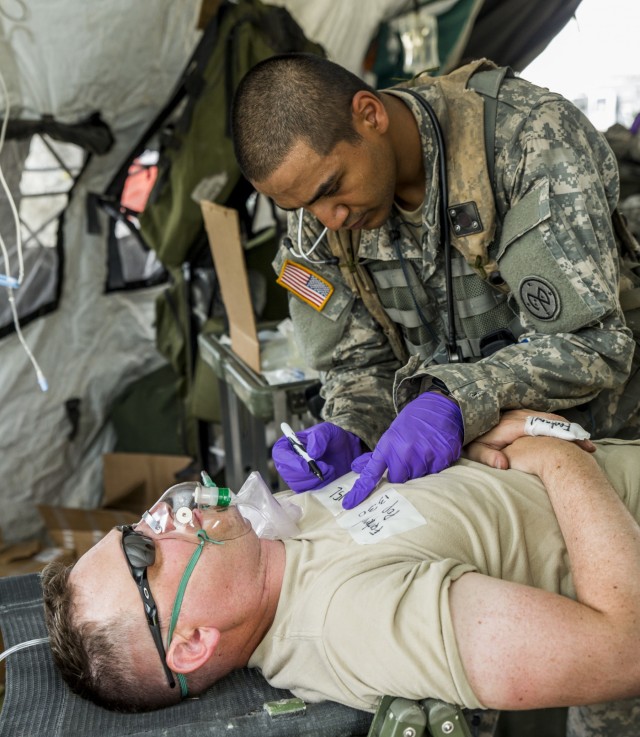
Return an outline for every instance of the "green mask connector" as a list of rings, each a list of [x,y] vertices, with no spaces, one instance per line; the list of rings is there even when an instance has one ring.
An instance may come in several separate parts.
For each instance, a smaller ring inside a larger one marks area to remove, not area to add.
[[[214,506],[223,507],[227,507],[231,504],[232,498],[232,493],[230,489],[226,487],[218,487],[206,472],[201,471],[202,485],[199,485],[195,492],[195,500],[198,505]]]
[[[203,470],[201,473],[202,484],[206,487],[209,488],[215,488],[216,486],[215,482],[213,481],[207,472]]]

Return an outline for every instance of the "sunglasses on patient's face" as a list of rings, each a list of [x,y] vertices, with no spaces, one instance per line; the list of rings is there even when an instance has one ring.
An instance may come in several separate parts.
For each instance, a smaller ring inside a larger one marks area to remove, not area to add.
[[[147,568],[154,565],[156,554],[154,540],[134,530],[131,525],[117,527],[122,533],[122,546],[125,557],[132,576],[136,584],[143,602],[145,614],[152,636],[160,657],[169,685],[173,688],[175,684],[175,679],[166,662],[166,652],[163,644],[158,615],[157,607],[150,591],[147,576]]]

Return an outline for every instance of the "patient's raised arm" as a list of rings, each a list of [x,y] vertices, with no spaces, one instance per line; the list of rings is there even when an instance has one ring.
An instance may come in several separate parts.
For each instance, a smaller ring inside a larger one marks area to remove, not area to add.
[[[518,438],[525,435],[525,424],[527,417],[532,416],[566,422],[562,416],[551,413],[547,413],[524,409],[504,411],[498,424],[493,428],[466,446],[463,450],[463,455],[468,458],[492,467],[502,469],[509,468],[509,461],[504,449]],[[594,444],[589,440],[576,440],[576,444],[584,450],[591,452],[595,450]]]
[[[465,574],[451,585],[450,600],[455,633],[463,663],[475,694],[488,708],[523,709],[585,704],[640,695],[640,529],[593,458],[574,443],[543,437],[521,438],[503,450],[513,468],[539,475],[546,488],[568,548],[577,600],[474,573]]]

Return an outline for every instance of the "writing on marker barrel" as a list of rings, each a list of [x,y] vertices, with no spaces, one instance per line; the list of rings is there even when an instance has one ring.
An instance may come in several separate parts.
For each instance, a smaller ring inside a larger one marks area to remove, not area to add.
[[[292,429],[286,422],[281,422],[281,430],[288,441],[290,446],[295,453],[306,461],[310,469],[319,480],[324,481],[324,477],[315,460],[307,453],[306,449]]]

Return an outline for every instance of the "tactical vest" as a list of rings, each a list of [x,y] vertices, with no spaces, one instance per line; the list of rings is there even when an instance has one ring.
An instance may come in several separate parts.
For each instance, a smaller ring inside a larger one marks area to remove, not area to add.
[[[448,75],[447,79],[427,78],[433,83],[448,87],[448,106],[458,106],[458,115],[451,117],[448,129],[450,145],[446,153],[448,212],[442,214],[441,220],[447,219],[451,232],[449,242],[453,247],[448,254],[443,254],[445,270],[449,269],[452,287],[449,299],[450,315],[425,315],[416,302],[420,291],[414,273],[410,276],[399,252],[399,260],[406,279],[411,278],[414,310],[399,310],[397,303],[392,309],[394,322],[404,326],[405,342],[410,354],[435,363],[477,360],[515,342],[524,330],[519,318],[507,303],[509,288],[501,277],[495,258],[499,243],[496,233],[496,216],[493,191],[497,99],[504,77],[514,75],[508,67],[498,68],[486,60],[479,60]],[[455,322],[455,346],[449,346],[439,338],[434,346],[434,332],[427,326],[440,318],[444,323],[441,333],[450,330],[447,321],[452,315]],[[521,207],[509,216],[504,221],[515,220],[520,228],[527,219]],[[460,88],[476,90],[483,98],[460,93]],[[379,283],[389,281],[381,272],[375,280]],[[406,303],[406,295],[394,297]]]
[[[506,68],[497,68],[490,62],[479,60],[448,75],[450,104],[462,104],[458,111],[458,131],[447,129],[454,142],[448,150],[456,153],[447,157],[449,213],[441,218],[449,217],[453,228],[460,225],[460,231],[454,234],[450,263],[452,287],[450,301],[455,322],[457,360],[478,360],[515,341],[523,331],[522,323],[507,302],[508,288],[501,279],[495,259],[496,243],[496,217],[492,184],[493,178],[495,125],[498,95],[503,79],[512,72]],[[441,336],[448,334],[447,317],[439,307],[448,299],[445,294],[433,294],[420,277],[414,264],[397,249],[397,266],[387,261],[360,265],[358,261],[358,233],[329,233],[329,243],[333,254],[338,258],[345,280],[355,294],[362,298],[368,310],[384,330],[398,359],[404,364],[410,355],[418,355],[423,361],[447,363],[454,360]],[[463,93],[467,87],[476,90],[482,97]],[[473,164],[465,153],[471,150],[477,152]],[[471,198],[476,211],[468,207]],[[420,77],[411,84],[424,82]],[[444,262],[439,268],[449,268]]]
[[[412,354],[429,363],[450,363],[457,360],[476,361],[516,341],[524,330],[516,309],[507,302],[511,290],[501,276],[495,259],[501,243],[507,243],[536,225],[540,218],[538,196],[533,190],[506,213],[500,223],[496,217],[493,190],[496,118],[499,92],[505,77],[514,75],[508,68],[499,68],[485,60],[478,60],[443,78],[419,78],[404,86],[428,83],[439,84],[446,99],[435,112],[446,119],[449,145],[446,158],[448,213],[441,213],[441,224],[446,217],[454,231],[449,241],[452,246],[450,260],[439,252],[437,270],[450,268],[452,288],[449,296],[426,284],[420,275],[416,259],[407,258],[397,249],[397,261],[375,261],[362,265],[358,260],[359,232],[329,233],[330,247],[352,292],[360,297],[386,334],[397,358],[404,364]],[[620,258],[620,301],[628,323],[640,345],[640,247],[616,209],[612,220]],[[453,356],[445,339],[450,329],[441,306],[448,302],[455,322],[457,356]],[[479,94],[469,94],[469,87]]]
[[[406,361],[409,355],[417,355],[424,361],[436,363],[451,363],[452,358],[442,337],[448,330],[447,317],[440,308],[441,303],[421,281],[411,262],[399,260],[395,269],[386,262],[368,266],[382,308],[397,330],[400,325],[405,351],[403,355],[395,351],[399,359]],[[507,302],[507,294],[492,287],[486,280],[482,280],[459,253],[453,251],[451,261],[453,315],[456,327],[456,345],[460,361],[478,360],[514,342],[524,330],[519,319]]]

